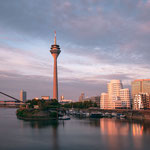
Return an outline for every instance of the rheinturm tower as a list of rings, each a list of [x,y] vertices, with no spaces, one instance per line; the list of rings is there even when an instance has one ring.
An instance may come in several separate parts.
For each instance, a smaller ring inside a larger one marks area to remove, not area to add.
[[[57,58],[59,55],[61,51],[59,45],[56,44],[56,30],[55,32],[54,43],[55,44],[51,45],[51,50],[50,51],[54,59],[54,64],[53,79],[53,99],[57,99],[58,101],[58,83],[57,68]]]

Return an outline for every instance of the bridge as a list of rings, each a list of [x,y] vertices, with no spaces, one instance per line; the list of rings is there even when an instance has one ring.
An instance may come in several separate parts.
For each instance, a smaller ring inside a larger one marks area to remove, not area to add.
[[[22,102],[22,101],[14,97],[7,94],[3,92],[0,92],[0,94],[1,94],[8,97],[12,99],[16,102]]]

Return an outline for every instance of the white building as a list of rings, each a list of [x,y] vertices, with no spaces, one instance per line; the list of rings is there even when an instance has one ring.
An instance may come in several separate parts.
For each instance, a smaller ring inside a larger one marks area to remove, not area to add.
[[[101,93],[100,105],[100,109],[108,109],[108,101],[109,103],[108,98],[108,93]]]
[[[135,95],[134,94],[133,103],[133,108],[134,110],[145,109],[150,109],[150,95],[147,93],[140,93]]]
[[[131,101],[129,100],[131,100],[130,96],[130,92],[128,88],[124,89],[120,89],[120,97],[122,108],[131,108]]]
[[[123,86],[120,80],[111,80],[110,83],[107,84],[108,88],[108,96],[109,102],[108,109],[116,109],[114,108],[119,107],[121,106],[117,104],[120,104],[119,100],[120,102],[120,89],[124,88],[123,87]]]
[[[138,94],[134,96],[133,103],[133,109],[136,110],[143,109],[144,107],[142,101],[142,95],[140,94]]]
[[[119,80],[111,80],[110,83],[107,84],[108,89],[108,93],[102,93],[101,98],[101,105],[103,105],[99,107],[102,109],[115,109],[119,108],[117,109],[124,108],[130,108],[130,94],[129,89],[123,89],[123,86],[121,81]]]

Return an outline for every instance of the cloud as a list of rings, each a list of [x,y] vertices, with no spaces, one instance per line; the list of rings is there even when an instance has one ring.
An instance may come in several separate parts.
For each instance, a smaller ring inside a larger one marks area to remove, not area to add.
[[[52,98],[52,78],[48,77],[44,77],[39,75],[22,75],[18,73],[7,72],[5,71],[0,71],[0,91],[8,94],[13,96],[17,98],[19,98],[19,94],[21,89],[25,89],[23,90],[27,91],[28,99],[31,99],[35,97],[39,97],[39,98],[43,95],[50,95]],[[104,86],[106,82],[102,80],[103,81],[99,81],[100,84],[96,84],[96,82],[86,80],[82,79],[78,79],[70,78],[71,79],[65,78],[61,78],[59,84],[59,96],[62,95],[69,99],[78,100],[78,96],[79,96],[81,92],[85,92],[87,96],[98,95],[100,95],[100,92],[107,89],[103,87]]]
[[[48,78],[52,78],[53,70],[53,61],[48,52],[50,45],[53,41],[53,31],[57,30],[57,38],[62,50],[58,60],[59,76],[62,94],[65,93],[69,98],[73,97],[77,97],[78,93],[85,90],[90,95],[98,93],[99,87],[101,87],[109,80],[116,78],[124,80],[127,85],[133,78],[149,78],[150,72],[149,66],[150,62],[149,59],[150,55],[149,51],[150,47],[149,38],[150,40],[150,32],[149,28],[150,22],[150,4],[148,0],[112,0],[88,0],[84,1],[76,0],[44,0],[46,1],[38,0],[29,0],[31,1],[24,0],[20,1],[16,0],[1,0],[0,11],[0,55],[0,70],[6,72],[19,74],[16,80],[17,80],[21,83],[27,84],[23,81],[28,77],[25,75],[31,75],[31,77],[36,75]],[[9,76],[9,82],[11,83],[11,77]],[[41,79],[39,84],[43,85]],[[72,89],[75,93],[70,93]],[[35,79],[34,82],[30,81],[32,83],[36,83]],[[12,74],[12,78],[16,77]]]

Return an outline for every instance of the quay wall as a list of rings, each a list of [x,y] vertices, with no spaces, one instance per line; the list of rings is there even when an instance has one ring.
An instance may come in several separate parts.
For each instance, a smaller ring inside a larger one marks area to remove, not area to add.
[[[107,110],[102,110],[100,109],[97,111],[105,113],[105,112],[114,113],[112,112],[116,113],[120,113],[126,115],[127,118],[130,119],[145,120],[150,120],[150,110],[136,110],[122,109]]]
[[[150,122],[150,110],[139,110],[123,109],[111,109],[113,110],[107,109],[107,110],[96,108],[90,108],[88,109],[76,109],[74,110],[80,111],[92,113],[93,112],[98,112],[107,113],[105,112],[112,113],[118,113],[126,115],[127,118],[130,119],[145,120],[149,120]]]

